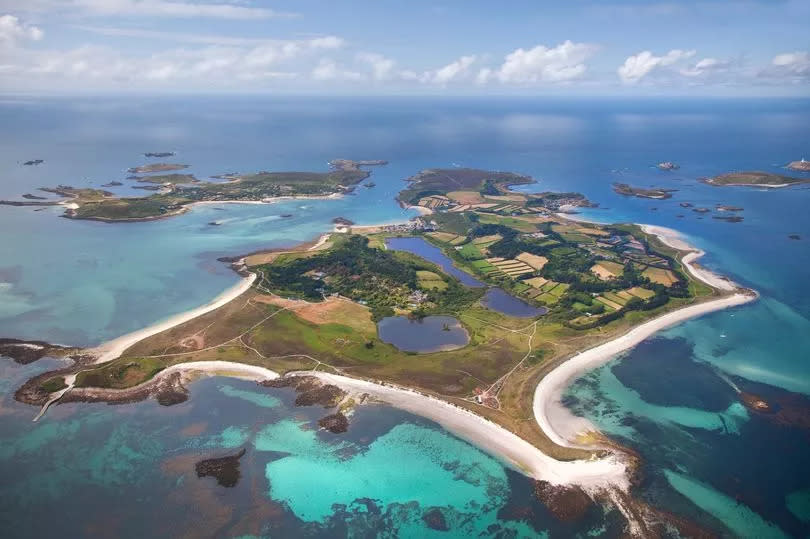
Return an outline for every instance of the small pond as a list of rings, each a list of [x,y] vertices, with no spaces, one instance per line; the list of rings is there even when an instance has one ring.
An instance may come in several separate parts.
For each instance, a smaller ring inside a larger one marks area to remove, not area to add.
[[[467,332],[456,318],[449,316],[429,316],[419,320],[413,320],[403,316],[385,317],[377,323],[379,338],[403,351],[425,353],[457,349],[466,345],[469,341],[469,336]]]
[[[545,307],[535,307],[507,293],[503,290],[499,288],[490,288],[486,293],[482,300],[482,304],[488,308],[509,316],[518,317],[534,317],[546,314],[549,310]]]
[[[468,273],[454,266],[452,260],[444,254],[439,248],[432,245],[422,238],[416,237],[405,237],[401,238],[390,238],[386,240],[386,246],[390,249],[404,251],[417,255],[439,266],[447,273],[458,279],[463,284],[470,287],[482,287],[486,285]]]

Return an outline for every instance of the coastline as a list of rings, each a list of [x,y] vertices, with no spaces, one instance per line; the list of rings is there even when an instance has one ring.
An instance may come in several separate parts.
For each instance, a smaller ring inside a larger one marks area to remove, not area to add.
[[[495,456],[511,467],[533,478],[547,481],[556,485],[576,485],[591,492],[614,488],[628,491],[630,480],[627,463],[620,453],[612,452],[605,457],[586,460],[560,461],[548,455],[516,434],[472,411],[415,390],[382,382],[376,382],[321,372],[299,371],[287,375],[312,375],[346,389],[366,393],[388,404],[434,421],[452,433]],[[594,445],[578,446],[574,438],[580,432],[597,430],[586,419],[576,417],[560,402],[564,391],[575,377],[606,362],[660,330],[686,320],[718,310],[740,305],[756,299],[756,293],[740,291],[734,294],[678,309],[633,328],[623,335],[575,355],[552,369],[535,388],[532,405],[535,421],[549,440],[563,447],[594,449]],[[95,365],[116,359],[128,348],[142,339],[169,329],[224,305],[248,290],[256,279],[256,274],[251,274],[207,304],[180,314],[141,330],[117,338],[87,351],[97,354]],[[199,361],[173,365],[163,370],[151,380],[137,387],[142,389],[173,374],[194,371],[259,380],[278,377],[277,373],[266,368],[224,361]],[[664,244],[687,252],[682,258],[683,264],[694,277],[721,290],[733,291],[738,289],[734,283],[707,270],[695,266],[693,261],[705,254],[681,239],[677,231],[651,225],[640,225],[644,232],[657,236]],[[105,390],[82,387],[82,394],[99,396],[103,400]],[[73,388],[74,377],[70,377],[67,388],[57,397],[49,400],[48,406]],[[317,249],[328,240],[329,234],[323,234],[309,250]],[[46,404],[38,417],[48,408]]]
[[[218,308],[232,301],[250,288],[257,277],[254,273],[250,273],[234,285],[220,294],[207,304],[177,314],[150,326],[124,335],[103,343],[96,347],[87,349],[86,353],[97,356],[93,363],[97,365],[111,361],[117,358],[128,348],[143,339],[174,327]]]
[[[563,393],[576,377],[607,362],[619,354],[633,347],[657,332],[687,320],[717,311],[754,301],[759,296],[753,291],[741,292],[692,305],[667,313],[633,328],[619,337],[581,352],[566,360],[546,374],[535,389],[533,400],[533,411],[538,424],[547,437],[555,443],[565,447],[585,447],[574,441],[578,435],[597,430],[587,419],[575,416],[562,402]],[[666,245],[680,250],[689,251],[682,258],[682,263],[695,278],[715,288],[727,291],[742,290],[735,283],[708,270],[694,266],[694,261],[705,254],[683,240],[677,231],[653,225],[640,225],[644,232],[656,236]]]

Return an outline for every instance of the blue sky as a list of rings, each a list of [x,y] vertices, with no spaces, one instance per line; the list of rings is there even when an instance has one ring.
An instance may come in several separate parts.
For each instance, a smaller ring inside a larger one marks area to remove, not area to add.
[[[273,94],[622,95],[711,95],[732,96],[810,95],[810,0],[731,1],[715,0],[664,2],[633,0],[503,1],[331,0],[0,0],[0,91],[8,93],[127,93],[240,92]]]

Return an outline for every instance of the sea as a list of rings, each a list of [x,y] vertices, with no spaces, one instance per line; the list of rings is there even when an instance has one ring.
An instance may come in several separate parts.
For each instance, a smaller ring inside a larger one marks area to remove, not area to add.
[[[198,179],[235,171],[325,170],[331,158],[386,159],[390,164],[373,169],[374,186],[337,200],[289,200],[267,205],[211,204],[166,220],[118,224],[63,219],[60,208],[0,207],[0,335],[89,347],[203,304],[237,282],[238,277],[216,258],[309,241],[330,230],[336,216],[364,224],[400,222],[414,216],[393,201],[405,178],[429,167],[476,167],[529,174],[539,182],[523,191],[579,191],[600,205],[579,215],[595,221],[648,223],[674,228],[707,253],[699,263],[761,293],[759,301],[698,318],[661,332],[575,381],[564,395],[567,406],[640,456],[640,479],[632,494],[660,511],[689,520],[717,535],[744,537],[808,537],[810,525],[810,184],[778,189],[709,186],[698,179],[735,169],[786,173],[785,164],[810,155],[810,99],[592,98],[486,98],[138,97],[50,98],[18,96],[0,99],[0,199],[12,199],[60,184],[94,188],[114,180],[125,184],[108,190],[136,197],[127,169],[148,162],[143,152],[173,151]],[[0,533],[4,537],[347,537],[618,537],[624,530],[617,510],[595,505],[571,518],[558,515],[537,499],[533,482],[430,421],[380,404],[357,408],[347,433],[335,435],[317,428],[322,409],[295,407],[292,390],[262,388],[251,382],[215,377],[193,383],[187,402],[166,408],[151,400],[129,405],[66,404],[53,407],[41,421],[33,423],[35,408],[14,402],[13,391],[30,376],[64,364],[49,357],[23,367],[3,357],[0,368]],[[239,481],[230,487],[195,472],[198,460],[236,454],[243,449]],[[626,198],[611,191],[612,182],[677,189],[669,200]],[[741,223],[714,219],[680,203],[713,209],[719,204],[743,207]],[[753,412],[740,403],[740,392],[756,395],[774,404],[770,414]],[[658,170],[661,160],[679,164],[677,171]]]

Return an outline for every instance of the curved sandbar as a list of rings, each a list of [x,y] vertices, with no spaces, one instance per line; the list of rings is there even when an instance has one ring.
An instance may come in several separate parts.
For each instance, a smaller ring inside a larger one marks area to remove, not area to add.
[[[692,251],[683,256],[682,263],[694,277],[716,288],[728,291],[738,291],[731,295],[685,307],[666,314],[635,327],[620,337],[579,353],[549,372],[536,387],[533,402],[533,411],[539,426],[549,439],[559,445],[567,447],[581,447],[573,440],[579,434],[597,429],[585,418],[574,416],[562,402],[562,397],[565,390],[576,377],[608,361],[620,353],[635,346],[656,332],[692,318],[720,310],[740,305],[757,299],[756,292],[739,288],[736,284],[703,268],[696,267],[692,262],[704,254],[681,239],[676,231],[662,227],[642,225],[642,229],[647,233],[658,236],[662,242],[673,248]]]
[[[563,462],[550,457],[531,444],[510,431],[479,415],[440,399],[406,388],[322,372],[305,373],[345,389],[368,394],[390,405],[434,421],[450,432],[499,458],[511,467],[533,478],[547,481],[556,485],[578,485],[587,490],[596,490],[613,486],[624,488],[628,486],[625,464],[614,456],[596,460]]]
[[[176,315],[148,327],[122,336],[104,343],[97,347],[86,350],[87,353],[97,356],[93,364],[99,364],[111,361],[119,357],[127,348],[148,337],[167,330],[218,308],[228,303],[249,289],[257,277],[252,272],[233,286],[222,293],[209,303]]]

